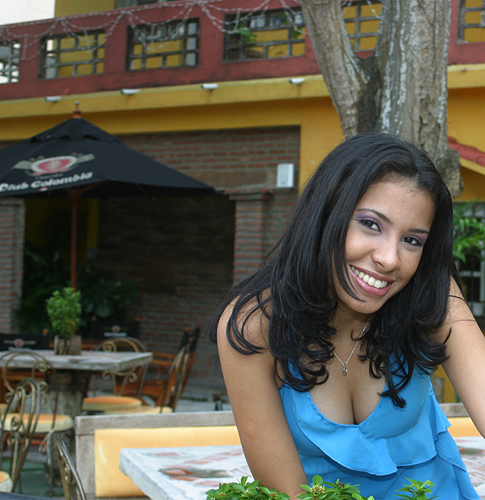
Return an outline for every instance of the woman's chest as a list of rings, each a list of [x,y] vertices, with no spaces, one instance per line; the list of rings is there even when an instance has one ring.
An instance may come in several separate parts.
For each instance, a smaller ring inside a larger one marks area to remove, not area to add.
[[[314,387],[310,391],[310,395],[314,404],[327,419],[340,424],[359,424],[368,418],[377,406],[386,387],[386,381],[384,377],[376,378],[371,376],[369,370],[369,361],[362,362],[357,359],[352,363],[348,364],[344,370],[342,363],[334,357],[326,366],[329,375],[327,381]]]

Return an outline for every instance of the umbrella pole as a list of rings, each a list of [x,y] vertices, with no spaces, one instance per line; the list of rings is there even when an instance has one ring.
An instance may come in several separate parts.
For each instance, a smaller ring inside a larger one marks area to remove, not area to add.
[[[71,282],[71,286],[73,289],[77,289],[77,240],[78,218],[79,191],[75,188],[69,190],[69,193],[71,201],[71,267],[71,274],[70,278]]]

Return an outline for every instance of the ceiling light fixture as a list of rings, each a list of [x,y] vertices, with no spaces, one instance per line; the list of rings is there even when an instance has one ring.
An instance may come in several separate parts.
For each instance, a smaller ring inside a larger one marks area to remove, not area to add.
[[[54,103],[59,101],[60,99],[61,101],[61,96],[47,96],[43,99],[48,102],[52,102]]]
[[[298,78],[290,78],[289,82],[294,85],[300,85],[304,82],[305,78],[301,77],[296,77]]]

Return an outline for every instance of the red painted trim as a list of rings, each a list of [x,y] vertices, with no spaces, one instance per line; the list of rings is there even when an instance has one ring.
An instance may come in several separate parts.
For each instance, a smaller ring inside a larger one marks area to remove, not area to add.
[[[131,22],[139,24],[173,20],[178,8],[184,5],[184,1],[126,9],[118,9],[104,12],[71,16],[50,20],[0,26],[0,41],[18,39],[22,44],[22,58],[19,64],[20,82],[0,85],[0,98],[4,100],[81,93],[87,93],[124,88],[136,88],[190,84],[293,76],[320,73],[311,42],[307,36],[305,55],[300,57],[223,63],[223,43],[224,35],[216,25],[227,14],[239,11],[249,11],[262,5],[261,0],[222,0],[214,3],[210,19],[198,4],[190,13],[190,18],[199,18],[200,31],[199,61],[197,67],[186,67],[137,71],[125,71],[127,30]],[[71,24],[75,32],[104,25],[110,32],[105,48],[105,70],[104,74],[44,80],[39,78],[38,43],[32,42],[42,34],[60,34]],[[457,43],[458,0],[452,0],[450,54],[450,64],[485,63],[485,43]],[[267,9],[281,8],[281,0],[268,0]],[[299,7],[299,0],[286,0],[287,5]],[[372,51],[358,53],[362,57],[370,56]]]
[[[460,156],[465,159],[473,162],[481,166],[485,167],[485,152],[478,149],[474,147],[465,145],[458,143],[456,139],[452,137],[448,137],[449,144],[450,148],[454,150],[459,152]]]

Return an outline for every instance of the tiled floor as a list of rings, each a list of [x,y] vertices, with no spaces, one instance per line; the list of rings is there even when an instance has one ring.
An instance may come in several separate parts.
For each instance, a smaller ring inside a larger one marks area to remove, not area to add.
[[[20,492],[17,488],[16,493],[21,493],[27,495],[49,498],[63,499],[64,497],[63,492],[61,487],[54,487],[52,498],[49,494],[49,487],[46,478],[46,474],[44,464],[30,461],[25,462],[22,474],[22,486]]]

